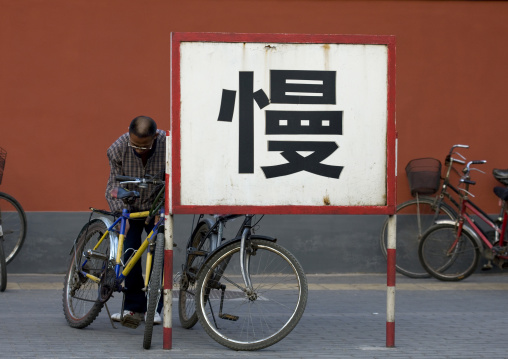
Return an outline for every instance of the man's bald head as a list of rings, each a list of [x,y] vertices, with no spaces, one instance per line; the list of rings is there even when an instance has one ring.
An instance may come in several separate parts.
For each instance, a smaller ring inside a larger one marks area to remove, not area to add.
[[[155,136],[157,129],[157,125],[155,121],[151,118],[147,116],[138,116],[132,120],[129,129],[129,134],[132,134],[140,138],[152,137]]]

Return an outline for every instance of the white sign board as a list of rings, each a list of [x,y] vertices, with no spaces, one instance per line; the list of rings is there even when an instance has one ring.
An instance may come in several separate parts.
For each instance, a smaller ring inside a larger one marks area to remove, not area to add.
[[[172,206],[175,213],[392,213],[395,203],[394,37],[338,36],[175,33],[172,37]]]

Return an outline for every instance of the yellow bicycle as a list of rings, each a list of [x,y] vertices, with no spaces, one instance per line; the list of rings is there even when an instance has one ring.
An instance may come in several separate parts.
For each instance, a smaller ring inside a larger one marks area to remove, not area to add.
[[[126,292],[123,281],[148,249],[145,271],[145,289],[147,300],[147,308],[143,346],[146,349],[150,349],[155,312],[162,293],[163,274],[164,236],[164,181],[156,179],[139,178],[124,176],[117,176],[117,180],[122,184],[126,183],[142,186],[152,184],[161,187],[154,201],[150,211],[136,212],[130,213],[126,208],[119,214],[91,208],[92,212],[112,216],[117,219],[111,221],[105,217],[91,219],[83,228],[77,238],[71,251],[71,258],[64,284],[63,297],[63,308],[66,319],[70,326],[76,328],[85,328],[93,322],[105,305],[109,315],[110,313],[106,303],[114,292]],[[127,219],[146,219],[145,223],[149,223],[155,216],[159,216],[152,230],[147,237],[126,263],[122,262]],[[113,197],[123,200],[126,204],[140,196],[138,191],[130,191],[118,186]],[[139,325],[139,320],[122,316],[122,325],[135,328]]]

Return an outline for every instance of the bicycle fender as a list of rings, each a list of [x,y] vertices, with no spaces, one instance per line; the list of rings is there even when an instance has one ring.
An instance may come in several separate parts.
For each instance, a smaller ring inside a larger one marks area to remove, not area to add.
[[[480,254],[483,254],[484,249],[482,240],[479,237],[473,229],[466,224],[463,225],[463,230],[470,234],[475,241],[480,252]],[[439,220],[435,222],[437,223],[435,224],[445,224],[456,225],[456,221],[454,220]]]
[[[278,241],[277,240],[277,238],[262,235],[258,235],[254,234],[249,237],[252,239],[262,239],[274,242]]]
[[[196,226],[192,233],[187,242],[187,249],[191,244],[193,239],[196,233],[195,232],[200,222],[205,222],[207,223],[209,228],[212,228],[214,224],[215,223],[208,218],[202,218],[196,225]]]
[[[112,260],[116,260],[117,251],[118,247],[118,242],[119,242],[117,234],[114,232],[109,232],[110,248],[109,253],[110,251],[109,259]],[[112,226],[113,222],[107,218],[105,217],[99,217],[98,219],[102,221],[105,224],[106,228],[110,228]]]
[[[110,252],[109,256],[111,260],[115,260],[118,246],[118,238],[117,234],[113,232],[109,232],[110,248]],[[88,223],[84,225],[74,242],[74,243],[70,250],[69,255],[71,255],[74,251],[77,243],[82,234],[87,228],[91,222],[88,222]],[[98,220],[103,222],[107,229],[108,228],[113,224],[108,218],[104,217],[100,217],[92,220],[93,221],[94,221]]]

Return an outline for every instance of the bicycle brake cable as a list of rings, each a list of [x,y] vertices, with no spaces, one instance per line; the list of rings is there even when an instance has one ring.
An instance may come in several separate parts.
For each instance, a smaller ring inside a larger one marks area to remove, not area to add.
[[[262,215],[261,216],[257,222],[252,226],[253,230],[255,229],[255,228],[258,224],[263,218],[265,216],[264,214]]]

